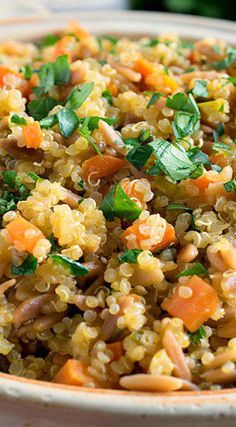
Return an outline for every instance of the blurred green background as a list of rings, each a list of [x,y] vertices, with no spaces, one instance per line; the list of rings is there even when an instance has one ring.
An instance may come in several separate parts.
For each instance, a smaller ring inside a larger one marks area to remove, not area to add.
[[[226,19],[236,20],[236,0],[155,0],[144,0],[146,1],[138,0],[130,0],[130,8],[137,10],[151,10],[172,12],[179,13],[185,13],[204,16],[217,18]]]

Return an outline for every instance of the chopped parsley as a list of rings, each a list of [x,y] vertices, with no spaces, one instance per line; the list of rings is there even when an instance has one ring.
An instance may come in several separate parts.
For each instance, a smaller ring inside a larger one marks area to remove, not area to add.
[[[216,61],[210,64],[210,66],[216,69],[221,70],[226,69],[233,65],[236,61],[236,49],[232,47],[228,47],[226,50],[226,54],[224,59],[219,61]]]
[[[235,86],[236,86],[236,76],[229,76],[231,77],[227,77],[227,80]]]
[[[17,209],[17,203],[20,199],[18,198],[13,194],[8,191],[4,191],[1,197],[0,198],[0,215],[4,215],[6,212]]]
[[[87,82],[73,88],[65,103],[65,108],[69,109],[73,109],[75,110],[79,108],[84,102],[88,97],[92,91],[94,87],[94,83],[92,82]]]
[[[16,114],[13,114],[11,117],[11,122],[16,124],[20,126],[28,125],[27,124],[27,122],[25,118],[20,116]]]
[[[229,146],[227,144],[217,141],[219,142],[215,142],[212,146],[212,150],[217,151],[215,152],[221,153],[223,152],[227,154],[230,154],[231,150]]]
[[[201,263],[197,263],[196,265],[190,268],[183,271],[176,275],[177,278],[185,276],[202,275],[208,275],[208,271]]]
[[[219,123],[216,130],[215,128],[213,131],[213,138],[215,143],[218,142],[219,138],[224,134],[224,127],[222,123]]]
[[[233,178],[233,179],[225,183],[224,182],[224,187],[227,192],[230,192],[234,190],[235,194],[236,192],[236,185],[235,178]]]
[[[201,339],[205,338],[206,336],[206,332],[204,327],[202,326],[200,326],[198,330],[195,333],[189,334],[190,340],[193,345],[196,345],[200,343]]]
[[[60,130],[63,136],[66,138],[70,137],[74,131],[78,128],[79,124],[79,119],[75,111],[66,109],[61,109],[57,114],[57,119]]]
[[[131,250],[126,250],[122,255],[118,257],[120,264],[127,262],[128,263],[137,263],[137,259],[139,255],[142,251],[143,250],[137,249],[129,249]]]
[[[208,98],[207,81],[205,80],[195,80],[194,86],[192,90],[192,92],[195,97],[202,98]]]
[[[172,123],[173,130],[176,138],[183,138],[186,136],[190,135],[198,130],[200,126],[200,112],[192,94],[190,93],[188,97],[182,93],[176,93],[172,98],[167,98],[166,102],[166,106],[175,110],[177,110],[174,117],[174,121]]]
[[[153,151],[153,148],[149,145],[137,145],[139,146],[134,146],[129,152],[126,157],[126,160],[130,163],[136,168],[140,170],[141,169],[142,169],[151,155]]]
[[[126,194],[119,183],[116,187],[112,187],[110,191],[106,195],[103,200],[100,207],[106,219],[111,221],[116,217],[122,218],[126,218],[128,220],[133,220],[137,219],[140,215],[142,211],[142,209],[126,195]]]
[[[40,47],[43,48],[49,47],[57,43],[57,42],[60,38],[59,35],[54,34],[50,34],[46,36],[42,42]]]
[[[24,200],[28,197],[29,193],[29,191],[27,187],[23,184],[21,180],[17,174],[14,170],[8,170],[2,172],[2,176],[4,181],[10,188],[15,190],[18,192],[20,197],[19,196],[18,201],[20,200]]]
[[[151,107],[162,95],[162,94],[158,92],[156,92],[152,93],[152,94],[149,101],[148,102],[146,106],[147,109]]]
[[[145,42],[145,47],[156,47],[160,42],[158,38],[153,38],[151,39],[146,44]]]
[[[157,159],[156,164],[161,170],[163,172],[175,181],[179,181],[185,179],[191,175],[196,169],[196,165],[189,159],[187,154],[183,148],[177,143],[172,143],[163,140],[159,141],[155,140],[149,144],[153,149],[153,151]]]
[[[71,259],[66,256],[59,254],[49,254],[49,256],[47,256],[53,260],[53,262],[57,263],[61,265],[70,271],[71,274],[77,276],[84,276],[88,274],[89,270],[83,265],[78,261],[75,261]]]
[[[205,153],[201,151],[199,147],[193,147],[187,151],[187,154],[189,158],[194,164],[199,166],[200,165],[209,164],[209,165],[211,164],[209,158]]]
[[[54,64],[54,84],[57,85],[66,85],[69,83],[70,77],[71,74],[67,55],[62,55],[58,57]]]
[[[33,72],[30,66],[28,65],[27,65],[24,67],[19,69],[19,72],[23,74],[23,75],[26,80],[30,80],[31,76],[32,76]]]
[[[103,90],[102,96],[107,100],[110,105],[113,105],[113,100],[111,92],[107,89],[104,91]]]
[[[19,266],[12,265],[11,270],[12,274],[17,275],[29,275],[33,274],[36,269],[38,265],[38,262],[36,257],[35,257],[31,254],[29,254],[22,264]]]
[[[39,181],[43,181],[43,178],[42,178],[33,172],[28,172],[28,176],[30,176],[32,180],[36,182]]]
[[[36,120],[41,120],[46,117],[51,110],[58,104],[57,100],[51,97],[45,97],[47,98],[43,98],[32,100],[34,101],[29,102],[28,107],[27,105],[28,113]]]

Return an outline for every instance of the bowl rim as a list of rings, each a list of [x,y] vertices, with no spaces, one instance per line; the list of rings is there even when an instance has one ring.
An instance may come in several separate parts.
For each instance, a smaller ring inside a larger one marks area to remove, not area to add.
[[[188,391],[165,393],[137,392],[123,390],[103,389],[91,389],[83,387],[63,385],[42,381],[23,378],[8,374],[0,373],[0,397],[4,400],[26,401],[30,403],[48,402],[81,411],[99,412],[106,411],[115,414],[123,413],[129,415],[142,414],[145,410],[145,414],[169,416],[173,414],[177,416],[200,415],[200,411],[208,416],[220,416],[223,410],[225,416],[236,416],[236,388],[212,391]],[[48,33],[48,27],[52,27],[54,32],[60,21],[66,22],[70,18],[78,19],[84,25],[93,26],[97,21],[104,22],[121,22],[122,34],[128,22],[146,28],[143,33],[150,35],[148,28],[150,21],[153,26],[157,24],[166,26],[175,25],[179,29],[187,25],[191,28],[192,33],[198,30],[196,38],[207,27],[218,35],[223,33],[232,43],[235,36],[236,26],[235,22],[209,18],[205,18],[189,15],[136,11],[116,11],[83,11],[56,14],[56,26],[50,15],[35,19],[18,19],[0,20],[0,26],[5,29],[13,29],[20,34],[25,28],[27,37],[31,34],[37,37]],[[95,33],[100,31],[99,26],[97,31],[95,27]],[[111,32],[118,34],[116,29]],[[156,30],[156,35],[160,31]]]

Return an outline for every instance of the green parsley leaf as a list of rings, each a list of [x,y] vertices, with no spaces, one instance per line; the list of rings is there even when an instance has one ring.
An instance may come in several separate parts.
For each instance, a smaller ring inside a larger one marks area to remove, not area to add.
[[[158,165],[165,174],[170,176],[174,181],[179,181],[185,179],[193,173],[197,166],[188,158],[187,154],[182,147],[176,143],[172,143],[163,140],[159,141],[155,140],[149,144],[153,149],[158,161]]]
[[[67,85],[69,82],[71,74],[69,65],[68,60],[68,56],[66,55],[60,55],[56,60],[54,64],[54,84],[57,85]]]
[[[88,82],[90,83],[86,83],[79,85],[81,86],[75,86],[70,93],[70,94],[66,101],[65,106],[68,109],[73,109],[75,110],[79,108],[88,97],[92,91],[94,87],[94,83],[92,82]]]
[[[236,185],[235,178],[233,178],[233,179],[225,183],[224,182],[224,187],[227,192],[231,192],[233,189],[236,193]]]
[[[50,240],[51,245],[50,254],[58,251],[60,248],[57,243],[56,239],[52,236],[52,235],[48,237],[49,242]]]
[[[51,34],[47,35],[44,39],[41,44],[41,47],[44,48],[54,45],[60,38],[58,35],[54,34]]]
[[[128,263],[137,263],[137,259],[139,254],[143,251],[139,249],[132,249],[130,250],[126,250],[122,255],[118,257],[120,264],[127,262]]]
[[[46,117],[51,110],[59,103],[56,99],[50,97],[46,97],[48,98],[36,99],[34,100],[29,103],[27,108],[30,115],[31,116],[36,120],[41,120]]]
[[[183,138],[195,132],[199,129],[200,125],[199,119],[200,117],[200,112],[192,94],[190,93],[188,97],[182,93],[177,93],[171,98],[167,98],[166,102],[166,106],[173,109],[178,110],[175,114],[174,121],[172,124],[173,130],[176,138]]]
[[[207,275],[209,274],[207,269],[200,263],[197,263],[196,265],[190,268],[183,271],[176,275],[177,278],[185,276],[202,275]]]
[[[142,129],[140,133],[139,138],[140,143],[144,143],[148,141],[147,140],[151,137],[151,133],[150,129]]]
[[[124,144],[127,146],[135,147],[139,146],[140,143],[138,138],[127,138],[123,140]]]
[[[151,107],[162,95],[162,94],[158,92],[154,92],[151,96],[149,101],[146,106],[147,109]]]
[[[236,62],[236,49],[232,47],[228,47],[226,50],[226,55],[224,59],[220,61],[216,61],[210,64],[211,66],[212,67],[219,70],[227,69],[228,68]]]
[[[18,116],[20,115],[14,114],[11,117],[11,122],[16,124],[20,126],[27,125],[27,122],[25,118],[23,117]]]
[[[204,327],[202,326],[200,326],[198,330],[195,333],[189,334],[190,340],[193,345],[196,345],[200,343],[201,339],[204,339],[202,338],[206,337],[206,332]]]
[[[149,145],[139,145],[138,147],[134,146],[129,152],[126,157],[126,160],[130,163],[136,168],[140,170],[141,169],[142,169],[151,155],[153,151],[153,148]]]
[[[179,47],[184,49],[186,48],[191,50],[192,52],[194,49],[194,43],[188,40],[181,40],[179,43]]]
[[[213,150],[219,153],[224,152],[228,154],[232,153],[231,152],[231,151],[230,147],[226,144],[218,141],[219,142],[215,142],[212,146],[212,150]]]
[[[55,115],[51,115],[44,118],[40,120],[40,126],[41,128],[45,128],[47,129],[51,128],[57,124],[58,123],[58,119],[57,114],[53,114]]]
[[[10,187],[14,189],[15,188],[15,184],[17,173],[15,171],[11,170],[6,170],[8,171],[3,171],[2,174],[4,182]]]
[[[218,123],[220,124],[218,125],[216,130],[215,128],[213,131],[213,136],[214,142],[218,142],[218,141],[221,135],[222,136],[224,133],[224,127],[222,123]]]
[[[12,274],[17,275],[29,275],[33,274],[36,269],[38,265],[38,262],[36,257],[35,257],[31,254],[29,254],[22,264],[19,266],[12,265],[11,270]]]
[[[146,44],[145,42],[145,47],[156,47],[160,42],[158,38],[153,38],[151,39]]]
[[[33,180],[33,181],[37,182],[38,181],[43,181],[43,178],[42,178],[33,172],[28,172],[28,176],[30,176]]]
[[[100,37],[100,40],[106,40],[110,41],[113,46],[114,46],[118,43],[119,39],[111,35],[102,35],[104,36]]]
[[[77,261],[75,261],[63,255],[59,254],[49,254],[48,258],[49,257],[50,258],[55,262],[63,266],[69,270],[71,274],[75,275],[76,276],[84,276],[88,274],[89,270],[79,262]]]
[[[201,151],[199,147],[194,147],[186,152],[189,158],[195,165],[210,164],[210,162],[209,157],[205,153]]]
[[[196,179],[201,176],[204,172],[205,170],[203,165],[201,164],[199,165],[198,165],[194,172],[190,175],[191,180],[192,179]]]
[[[40,82],[39,86],[32,89],[35,94],[39,97],[49,92],[54,86],[54,64],[50,62],[47,63],[41,66],[38,74],[40,81]]]
[[[172,125],[174,133],[176,138],[181,138],[181,139],[189,135],[190,135],[198,130],[200,126],[200,123],[198,119],[195,114],[191,114],[187,112],[179,111],[178,110],[175,114],[174,118],[174,122],[172,122]]]
[[[5,190],[1,198],[0,199],[0,215],[4,215],[6,212],[17,209],[17,207],[16,203],[18,202],[19,198],[15,197],[16,196],[11,193],[6,191]]]
[[[108,124],[110,125],[114,125],[116,122],[116,118],[114,117],[106,118],[108,117],[90,116],[92,117],[80,118],[80,122],[82,125],[86,124],[86,127],[87,125],[89,131],[92,131],[98,128],[98,124],[99,120],[103,120],[104,121]]]
[[[192,209],[182,204],[176,203],[170,203],[172,204],[168,204],[166,208],[168,210],[181,210],[192,211]]]
[[[76,113],[72,110],[62,109],[57,114],[57,118],[59,127],[63,136],[67,138],[72,135],[73,132],[78,128],[79,124],[79,119]]]
[[[32,71],[30,66],[28,65],[24,66],[26,67],[20,68],[19,72],[23,74],[25,79],[27,80],[31,80],[30,79],[33,73],[33,71]]]
[[[184,94],[182,93],[178,93],[173,96],[174,97],[168,98],[167,98],[166,102],[166,106],[175,110],[179,110],[190,113],[194,114],[200,118],[200,112],[198,107],[191,93],[190,93],[188,97]]]
[[[113,220],[114,217],[125,218],[129,220],[133,220],[137,219],[140,215],[142,211],[142,209],[126,195],[126,194],[119,183],[116,188],[114,187],[107,193],[102,202],[100,208],[103,212],[104,216],[109,220]]]
[[[195,80],[194,87],[192,91],[193,95],[196,97],[204,98],[208,98],[207,81],[203,80]]]
[[[229,76],[231,77],[227,77],[227,80],[235,86],[236,86],[236,76]]]
[[[108,103],[111,105],[113,105],[113,100],[111,92],[107,89],[104,91],[103,91],[102,95],[106,100],[107,98]]]
[[[213,170],[214,170],[219,173],[220,172],[222,171],[222,167],[218,165],[214,164],[211,164],[212,171]]]

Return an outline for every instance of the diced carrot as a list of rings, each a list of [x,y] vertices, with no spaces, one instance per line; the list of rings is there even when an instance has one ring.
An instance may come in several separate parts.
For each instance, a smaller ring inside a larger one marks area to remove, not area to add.
[[[148,239],[147,235],[142,234],[142,231],[140,231],[140,225],[145,224],[145,220],[137,220],[136,222],[129,227],[122,233],[121,238],[122,242],[130,249],[135,249],[133,248],[142,249],[142,241]],[[172,243],[176,242],[176,239],[174,227],[171,224],[167,223],[166,226],[165,233],[163,237],[162,241],[157,244],[154,244],[149,247],[150,252],[156,252],[157,250],[161,250],[168,246]],[[132,241],[132,248],[130,247],[129,242],[129,237],[128,239],[126,238],[133,234],[136,238],[136,244],[135,248]]]
[[[156,245],[155,249],[154,249],[155,251],[160,250],[161,250],[167,247],[172,243],[176,242],[176,239],[175,230],[173,226],[171,224],[167,223],[165,233],[162,242],[159,243],[161,244]]]
[[[231,158],[228,156],[226,156],[222,153],[215,153],[217,154],[210,155],[209,158],[212,163],[221,166],[223,168],[231,164]]]
[[[36,244],[40,239],[45,238],[42,232],[35,226],[28,221],[23,218],[19,216],[7,224],[6,228],[13,243],[16,248],[20,251],[27,251],[32,253],[34,248]]]
[[[25,139],[26,147],[28,148],[32,148],[37,149],[39,146],[42,140],[42,132],[40,127],[39,122],[35,121],[33,122],[31,122],[24,126],[23,127],[23,135]]]
[[[191,332],[195,331],[214,314],[215,311],[219,302],[218,297],[214,289],[202,279],[194,274],[186,283],[177,285],[173,294],[162,303],[162,308],[168,312],[172,317],[178,317],[183,320],[185,327]],[[192,291],[192,296],[185,298],[181,295],[181,287],[189,287]]]
[[[56,375],[53,380],[53,382],[57,383],[70,385],[81,386],[85,385],[88,383],[94,382],[94,381],[87,371],[87,365],[84,363],[78,360],[72,359],[70,359],[66,361],[64,365],[59,371]]]
[[[208,188],[209,184],[213,181],[210,181],[208,176],[205,174],[201,176],[194,180],[193,179],[193,184],[199,188],[199,190],[203,191],[204,190],[207,188]]]
[[[134,64],[134,70],[138,72],[143,76],[146,77],[151,74],[155,73],[157,71],[157,67],[154,64],[143,57],[140,57]]]
[[[5,77],[8,75],[14,75],[18,77],[22,77],[21,74],[15,71],[14,71],[7,67],[1,64],[0,65],[0,87],[3,87],[5,84]]]
[[[152,86],[157,90],[165,94],[174,93],[179,87],[178,83],[171,77],[168,75],[164,73],[159,73],[155,72],[155,73],[147,75],[145,79],[146,84]]]
[[[104,156],[96,155],[83,162],[82,167],[82,174],[85,179],[88,179],[91,175],[91,179],[94,180],[111,175],[112,175],[122,168],[125,164],[125,161],[122,159],[108,155],[102,155]]]
[[[116,361],[117,360],[122,356],[123,352],[122,343],[121,341],[116,341],[118,342],[110,343],[106,345],[107,349],[112,351],[113,355],[112,361]]]
[[[114,83],[110,83],[108,86],[108,90],[111,92],[112,96],[117,96],[118,92],[117,84],[116,86]]]

